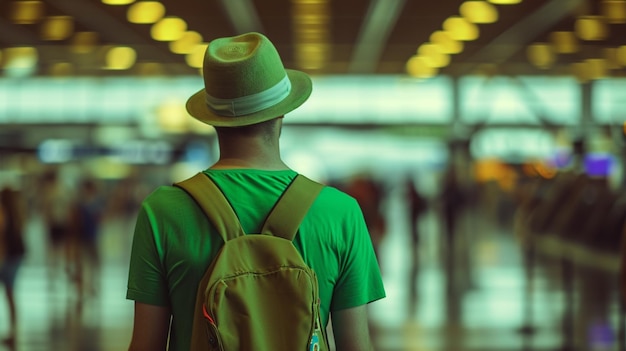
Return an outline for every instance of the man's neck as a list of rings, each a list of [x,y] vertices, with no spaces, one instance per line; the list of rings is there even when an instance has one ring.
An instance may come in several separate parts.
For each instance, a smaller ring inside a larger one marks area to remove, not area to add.
[[[278,138],[280,133],[277,130],[274,135],[268,137],[266,134],[251,135],[232,133],[226,133],[218,134],[218,140],[220,152],[219,160],[210,168],[217,169],[229,169],[240,168],[268,170],[286,170],[290,168],[285,164],[281,158]]]
[[[290,169],[280,158],[273,160],[251,159],[221,157],[218,161],[209,168],[214,169],[249,169],[272,170],[286,170]]]

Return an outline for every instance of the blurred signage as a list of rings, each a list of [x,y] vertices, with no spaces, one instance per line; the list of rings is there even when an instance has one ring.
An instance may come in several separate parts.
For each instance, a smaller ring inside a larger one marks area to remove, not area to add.
[[[289,118],[285,118],[285,123],[319,123],[388,124],[411,123],[448,124],[453,118],[452,89],[453,81],[447,77],[440,77],[423,80],[400,76],[389,75],[365,76],[353,75],[355,76],[329,76],[313,78],[313,91],[309,100],[299,108],[289,114]]]
[[[183,101],[202,87],[202,79],[197,77],[156,78],[116,77],[99,78],[85,77],[61,79],[55,78],[38,77],[26,79],[16,79],[6,78],[0,79],[0,123],[93,123],[110,125],[123,124],[132,124],[141,120],[146,113],[154,114],[154,122],[157,123],[156,110],[166,99],[175,99]]]
[[[527,129],[517,128],[513,129],[503,128],[491,128],[478,131],[472,139],[470,144],[470,148],[472,156],[477,159],[493,158],[508,162],[517,163],[522,163],[530,159],[538,160],[536,159],[546,160],[550,159],[557,151],[556,141],[550,132],[539,129]]]
[[[137,164],[166,164],[171,160],[172,150],[169,144],[163,141],[145,141],[135,140],[119,144],[111,150],[112,155],[124,163]]]
[[[460,79],[460,119],[467,124],[533,124],[540,125],[547,123],[558,125],[576,125],[580,123],[581,115],[581,87],[573,77],[500,77],[468,76]]]
[[[605,79],[594,82],[592,93],[592,112],[594,119],[601,124],[622,125],[626,122],[626,79],[622,78],[616,78],[614,79]]]
[[[585,155],[583,164],[585,172],[590,176],[595,177],[606,177],[611,174],[612,168],[615,162],[615,159],[613,155],[605,153],[590,153]]]
[[[38,150],[38,155],[41,162],[46,163],[62,163],[74,160],[76,159],[76,146],[73,142],[69,140],[57,139],[51,139],[43,142],[39,145]]]
[[[81,160],[96,157],[110,157],[121,163],[134,164],[167,164],[172,160],[173,150],[170,144],[163,141],[132,140],[121,143],[112,147],[106,148],[82,144],[76,141],[61,139],[49,139],[41,143],[38,148],[38,155],[41,162],[46,163],[62,163]]]
[[[57,78],[35,77],[22,79],[7,77],[0,78],[0,123],[97,123],[110,125],[140,122],[147,117],[157,123],[157,110],[166,100],[184,101],[203,86],[202,78],[194,76],[180,77],[139,78],[133,77],[78,77],[61,79]],[[455,117],[454,80],[444,76],[421,80],[399,75],[350,76],[352,75],[312,77],[314,88],[310,99],[299,108],[289,114],[286,123],[419,124],[433,124],[448,125]],[[466,124],[541,124],[545,122],[564,126],[580,124],[582,116],[582,93],[580,83],[573,77],[543,77],[465,76],[458,80],[458,108],[460,121]],[[626,78],[611,78],[593,82],[591,102],[594,120],[601,123],[623,123],[626,119]]]
[[[187,77],[149,78],[138,79],[134,77],[80,78],[57,79],[40,77],[20,80],[5,78],[0,80],[0,123],[67,123],[132,124],[148,117],[158,123],[158,110],[164,101],[181,101],[181,110],[187,98],[199,90],[203,85],[201,77]],[[370,123],[374,124],[419,123],[446,124],[451,120],[453,111],[451,102],[452,80],[445,77],[421,80],[400,76],[341,76],[313,77],[313,92],[309,100],[298,109],[289,114],[286,123]]]

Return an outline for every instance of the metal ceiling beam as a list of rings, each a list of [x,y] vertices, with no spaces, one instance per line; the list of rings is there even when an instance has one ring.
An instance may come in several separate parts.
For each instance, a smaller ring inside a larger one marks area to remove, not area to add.
[[[525,17],[505,31],[466,61],[472,63],[459,74],[466,74],[478,65],[484,63],[497,64],[501,64],[507,61],[521,49],[537,38],[540,35],[585,3],[585,0],[550,0],[533,13]]]
[[[254,6],[250,0],[220,0],[221,4],[228,16],[237,34],[241,34],[251,32],[263,32],[263,28],[260,19]]]
[[[356,42],[350,65],[348,69],[349,73],[373,73],[379,61],[382,51],[390,33],[404,5],[405,0],[372,0]]]

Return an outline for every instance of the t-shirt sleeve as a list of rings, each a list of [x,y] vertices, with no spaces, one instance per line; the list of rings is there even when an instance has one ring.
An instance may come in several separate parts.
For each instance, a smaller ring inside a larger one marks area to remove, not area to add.
[[[162,263],[162,247],[158,241],[158,230],[153,221],[154,217],[150,215],[149,207],[144,203],[138,213],[133,239],[129,269],[127,292],[126,298],[134,301],[153,305],[164,306],[169,306],[169,301],[166,281]]]
[[[362,212],[355,200],[353,205],[350,209],[343,224],[344,240],[338,244],[340,259],[339,276],[334,290],[331,307],[331,311],[333,311],[355,307],[369,303],[385,297],[385,292],[379,266],[365,222]]]

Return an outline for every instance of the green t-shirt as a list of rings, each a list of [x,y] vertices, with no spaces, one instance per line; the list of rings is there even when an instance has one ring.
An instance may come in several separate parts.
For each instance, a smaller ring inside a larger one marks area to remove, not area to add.
[[[161,186],[144,200],[137,219],[133,242],[128,283],[127,298],[141,303],[171,307],[172,321],[170,335],[170,350],[188,350],[191,336],[195,300],[198,284],[223,242],[199,207],[183,190],[172,186]],[[362,213],[355,199],[336,189],[327,186],[322,191],[305,217],[293,242],[305,261],[316,273],[319,283],[323,323],[328,324],[329,312],[363,305],[384,297],[385,293],[378,265]],[[258,233],[265,218],[279,197],[297,174],[293,171],[242,170],[209,170],[205,171],[215,182],[225,195],[233,207],[246,233]]]

